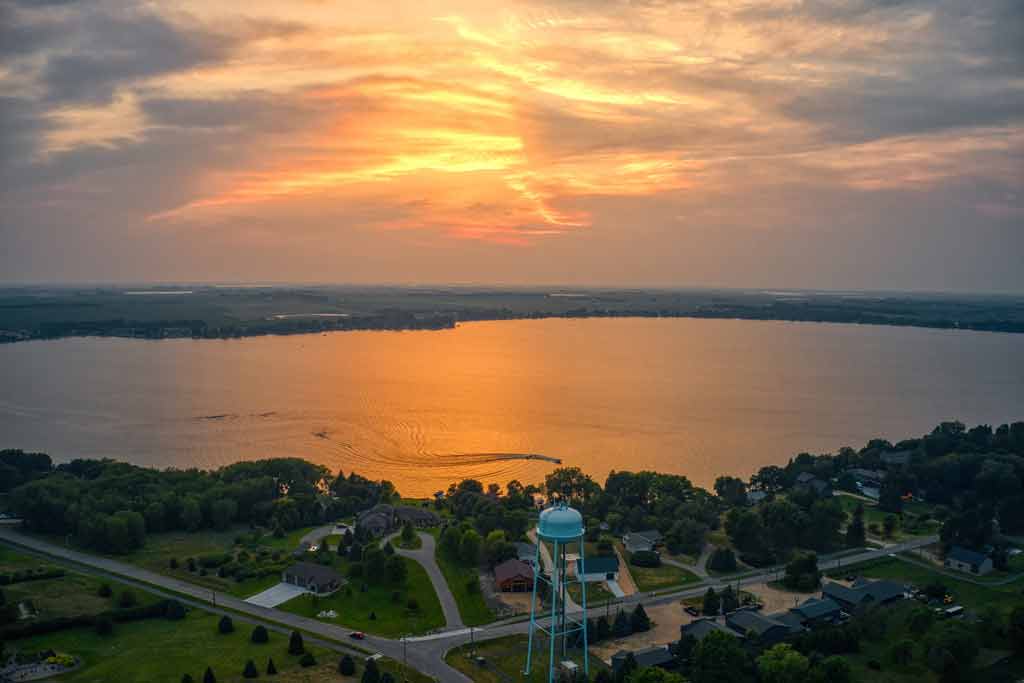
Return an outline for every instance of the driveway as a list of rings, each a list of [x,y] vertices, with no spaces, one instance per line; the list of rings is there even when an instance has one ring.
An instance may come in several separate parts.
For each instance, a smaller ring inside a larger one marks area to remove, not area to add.
[[[421,542],[421,548],[414,550],[403,549],[392,543],[396,554],[416,561],[426,570],[435,591],[441,604],[446,623],[446,629],[454,630],[465,628],[458,609],[458,605],[436,560],[436,543],[433,535],[423,532],[417,532]],[[399,534],[394,534],[387,539],[392,542]]]
[[[303,594],[309,592],[305,589],[291,584],[281,582],[259,593],[245,599],[245,602],[258,606],[270,608],[275,607]]]

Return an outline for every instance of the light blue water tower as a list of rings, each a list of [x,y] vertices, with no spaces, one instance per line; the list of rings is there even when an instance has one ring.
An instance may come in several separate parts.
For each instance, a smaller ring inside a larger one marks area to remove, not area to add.
[[[588,642],[586,600],[586,583],[578,571],[569,578],[566,546],[575,543],[579,550],[579,563],[583,565],[584,553],[584,528],[582,516],[578,511],[561,503],[541,511],[537,531],[538,542],[536,555],[527,657],[524,670],[525,675],[530,675],[535,633],[539,631],[547,635],[549,640],[548,682],[553,683],[558,662],[566,659],[569,639],[577,633],[582,640],[584,674],[589,680]],[[539,582],[546,582],[550,588],[550,617],[547,628],[537,618],[537,602]],[[581,611],[567,610],[567,586],[571,581],[579,584],[582,598]],[[543,576],[540,570],[544,565],[541,558],[542,545],[546,542],[552,543],[551,577]]]

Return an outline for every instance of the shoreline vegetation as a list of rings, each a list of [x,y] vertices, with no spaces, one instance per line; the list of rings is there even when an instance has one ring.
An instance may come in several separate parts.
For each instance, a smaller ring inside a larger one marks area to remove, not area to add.
[[[91,287],[25,287],[0,289],[0,343],[88,336],[153,339],[181,338],[217,339],[359,330],[447,330],[462,322],[558,318],[648,318],[655,317],[839,323],[1018,333],[1024,333],[1024,300],[1023,296],[847,292],[630,289],[584,289],[570,292],[533,289],[301,286],[264,288],[199,286],[152,288]]]

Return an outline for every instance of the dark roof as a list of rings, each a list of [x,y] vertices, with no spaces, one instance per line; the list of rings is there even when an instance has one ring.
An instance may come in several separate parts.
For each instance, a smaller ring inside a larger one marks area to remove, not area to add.
[[[663,665],[673,661],[673,656],[667,646],[661,645],[631,652],[638,666],[642,668]],[[624,650],[620,650],[612,656],[613,668],[618,668],[626,659],[630,653]]]
[[[893,581],[882,580],[876,581],[859,580],[850,588],[834,582],[826,583],[822,589],[823,596],[831,598],[839,602],[858,606],[867,602],[883,603],[903,596],[905,592],[903,585]]]
[[[745,633],[752,633],[760,637],[772,629],[782,628],[789,631],[790,627],[770,617],[762,615],[757,612],[750,610],[737,610],[727,615],[727,624],[740,629]]]
[[[767,615],[768,618],[778,622],[787,627],[791,633],[799,632],[804,630],[803,624],[804,618],[798,613],[793,610],[786,612],[778,613]]]
[[[988,557],[982,553],[958,546],[953,546],[947,554],[947,558],[957,560],[957,561],[973,565],[982,565]]]
[[[525,556],[529,557],[530,560],[534,560],[536,556],[537,546],[534,544],[522,542],[516,542],[514,545],[516,549],[517,555],[521,560]]]
[[[806,600],[798,606],[790,611],[797,613],[804,619],[816,619],[839,613],[841,609],[840,605],[832,599],[827,597],[820,599],[812,597]]]
[[[285,572],[287,574],[301,577],[307,581],[312,581],[319,584],[335,581],[339,583],[343,580],[342,576],[332,568],[318,564],[306,562],[298,562],[288,568]]]
[[[532,581],[534,577],[534,573],[531,566],[517,559],[509,559],[493,568],[496,581],[500,584],[511,579],[523,578]]]
[[[662,539],[662,534],[656,530],[644,530],[642,531],[631,531],[628,535],[632,538],[637,538],[644,539],[652,543],[660,542]]]
[[[796,477],[796,482],[800,484],[805,484],[817,478],[814,474],[810,472],[802,472]]]
[[[683,625],[681,632],[683,636],[691,636],[700,641],[711,632],[720,631],[735,637],[742,637],[741,635],[732,630],[713,619],[703,618],[695,620],[688,624]]]
[[[619,571],[619,562],[617,556],[602,556],[588,557],[577,560],[577,574],[611,573]]]
[[[423,520],[431,522],[437,522],[441,519],[437,514],[430,510],[424,508],[420,508],[409,506],[402,506],[395,508],[395,514],[404,521],[409,520]]]

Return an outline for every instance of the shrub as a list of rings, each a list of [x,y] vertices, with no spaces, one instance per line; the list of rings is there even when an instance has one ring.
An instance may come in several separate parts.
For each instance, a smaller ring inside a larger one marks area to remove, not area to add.
[[[419,606],[418,601],[414,598],[408,598],[406,605],[407,609],[411,611],[419,611]]]
[[[380,674],[378,665],[375,659],[367,659],[363,674],[361,678],[361,683],[379,683],[380,679]]]
[[[350,565],[348,572],[348,576],[351,578],[359,578],[363,576],[363,564],[359,562],[355,562]]]
[[[300,665],[304,668],[315,666],[317,663],[315,658],[311,653],[307,652],[302,655],[299,661]]]
[[[191,558],[187,558],[186,564],[189,572],[195,572],[197,568],[195,559],[190,557]]]
[[[466,586],[468,593],[473,594],[478,594],[480,591],[480,586],[479,581],[476,577],[467,581]]]
[[[219,633],[223,634],[227,634],[233,632],[234,630],[233,622],[230,616],[225,615],[221,617],[221,618],[218,624],[218,629]]]
[[[105,598],[110,598],[113,592],[109,584],[103,582],[100,586],[97,592],[98,596]]]
[[[165,615],[168,620],[179,620],[185,617],[186,611],[184,606],[180,601],[173,599],[169,599],[166,604]]]
[[[718,572],[728,572],[735,571],[737,567],[735,553],[729,548],[717,547],[711,554],[708,559],[707,565],[709,569]]]
[[[639,551],[634,553],[633,553],[630,559],[631,564],[641,567],[657,567],[661,565],[660,555],[654,551]]]
[[[268,661],[266,669],[266,673],[269,675],[277,675],[277,670],[272,658],[268,658]]]
[[[267,629],[262,625],[257,625],[253,630],[251,636],[251,642],[259,644],[267,643],[269,640],[269,635]]]
[[[288,653],[292,655],[300,655],[305,652],[302,635],[297,631],[292,631],[289,642]]]
[[[369,615],[369,620],[373,621],[377,619],[376,613],[373,611],[371,611]]]
[[[203,679],[203,683],[216,683],[216,678],[211,668],[208,666],[205,671]]]
[[[95,622],[95,630],[98,635],[104,636],[112,634],[113,630],[113,624],[111,619],[107,617],[98,617]]]
[[[186,673],[185,675],[184,673],[181,679],[181,683],[194,683],[194,679],[193,678],[190,674]]]
[[[119,594],[118,603],[119,607],[126,608],[134,607],[137,603],[137,599],[133,591],[129,589],[125,589]]]
[[[177,558],[173,557],[169,559],[169,568],[172,569],[176,569],[180,566],[179,565]],[[185,675],[188,676],[188,674]]]
[[[389,672],[384,672],[381,676],[380,683],[395,683],[395,679],[393,675]]]
[[[392,602],[397,604],[401,603],[402,599],[402,595],[400,591],[392,591],[391,598]]]
[[[244,678],[257,678],[259,674],[254,662],[251,658],[246,663],[242,674]]]
[[[356,672],[356,666],[352,657],[346,654],[340,658],[338,669],[339,673],[345,676],[353,676]]]

